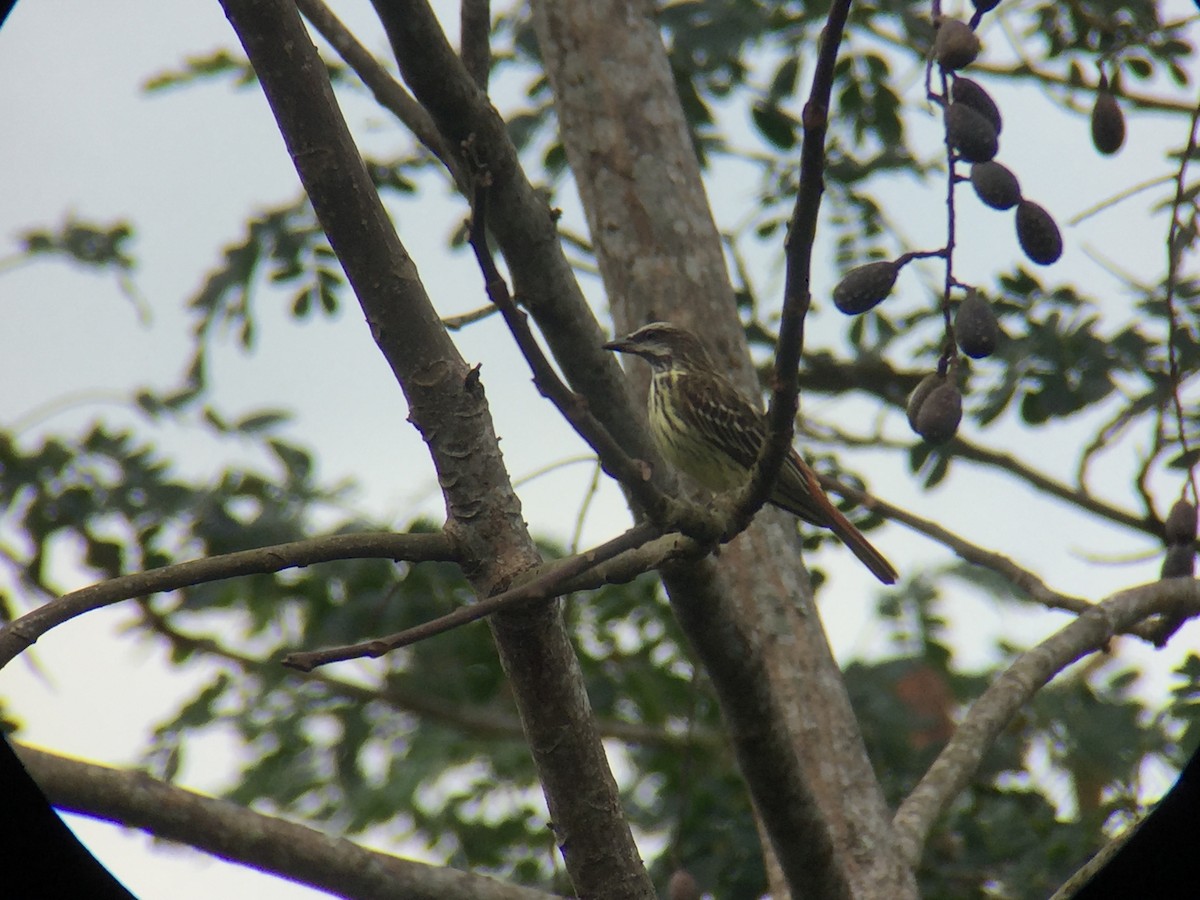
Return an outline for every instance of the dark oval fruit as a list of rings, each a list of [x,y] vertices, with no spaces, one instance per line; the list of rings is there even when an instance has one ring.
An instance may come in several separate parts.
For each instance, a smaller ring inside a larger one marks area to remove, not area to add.
[[[1125,123],[1123,113],[1114,95],[1105,87],[1106,83],[1102,78],[1101,88],[1097,95],[1091,114],[1091,128],[1093,144],[1100,153],[1107,155],[1115,154],[1123,144],[1125,137]]]
[[[859,266],[849,271],[833,290],[834,303],[841,312],[850,315],[857,315],[870,310],[889,295],[895,282],[899,268],[894,261],[880,261]]]
[[[998,137],[996,131],[984,116],[965,104],[952,102],[946,109],[945,120],[947,137],[950,144],[961,158],[969,162],[978,163],[989,161],[995,156],[998,150]]]
[[[972,165],[970,179],[978,198],[989,207],[999,210],[1007,210],[1018,204],[1022,200],[1018,178],[1006,166],[992,160]]]
[[[991,11],[999,4],[1000,0],[972,0],[972,3],[976,10],[981,14]]]
[[[957,310],[954,323],[955,336],[959,347],[967,355],[976,359],[985,358],[993,353],[999,341],[1000,329],[996,316],[990,304],[984,296],[977,291],[971,290],[960,304]]]
[[[1050,214],[1038,204],[1028,200],[1023,200],[1017,205],[1016,218],[1016,229],[1018,240],[1022,249],[1030,260],[1041,265],[1051,265],[1061,257],[1063,247],[1061,235],[1057,226]]]
[[[943,69],[954,71],[966,67],[976,59],[981,48],[980,40],[965,22],[951,18],[945,18],[939,23],[934,43],[934,57]]]
[[[1194,577],[1195,571],[1195,550],[1192,543],[1168,546],[1160,574],[1161,579],[1184,577]]]
[[[962,395],[954,384],[948,381],[930,392],[921,405],[917,415],[916,431],[928,442],[936,444],[948,441],[955,435],[962,416]]]
[[[913,431],[919,433],[917,425],[919,412],[922,405],[932,391],[946,382],[946,376],[935,373],[928,375],[920,381],[909,396],[906,407],[908,421]]]
[[[1173,506],[1165,522],[1164,528],[1167,545],[1185,544],[1189,546],[1195,541],[1197,534],[1197,511],[1195,506],[1187,500],[1179,500]]]
[[[985,118],[991,124],[998,135],[1002,132],[1002,118],[998,107],[985,89],[975,81],[961,76],[956,76],[951,84],[950,93],[953,102],[963,104],[973,109]]]

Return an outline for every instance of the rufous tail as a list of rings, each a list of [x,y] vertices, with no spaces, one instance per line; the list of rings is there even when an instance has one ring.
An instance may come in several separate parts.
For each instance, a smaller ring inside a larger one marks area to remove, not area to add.
[[[871,545],[865,537],[833,504],[824,493],[815,474],[807,464],[797,458],[800,470],[806,480],[811,498],[824,514],[825,521],[819,523],[830,529],[875,576],[881,583],[889,585],[895,583],[899,574],[883,555]]]

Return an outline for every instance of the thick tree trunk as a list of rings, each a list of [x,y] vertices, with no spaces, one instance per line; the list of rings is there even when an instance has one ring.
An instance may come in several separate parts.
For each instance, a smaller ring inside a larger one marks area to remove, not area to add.
[[[895,855],[888,811],[870,766],[845,688],[818,619],[792,522],[771,511],[722,551],[720,560],[677,566],[663,574],[675,611],[718,690],[740,764],[794,895],[810,897],[915,897],[913,873]],[[754,383],[718,239],[661,39],[647,4],[628,0],[535,2],[536,26],[555,95],[562,137],[580,190],[618,331],[656,319],[668,319],[702,332],[721,360],[749,389]]]

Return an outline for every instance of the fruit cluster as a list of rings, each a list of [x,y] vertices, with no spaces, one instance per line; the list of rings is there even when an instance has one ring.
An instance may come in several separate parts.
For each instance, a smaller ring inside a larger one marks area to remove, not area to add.
[[[997,104],[979,83],[959,74],[976,60],[982,46],[975,30],[982,16],[996,6],[999,0],[972,0],[975,10],[969,22],[946,17],[938,21],[931,55],[942,73],[943,96],[930,95],[942,107],[951,172],[959,161],[970,164],[969,179],[955,175],[952,182],[969,180],[980,202],[999,211],[1013,210],[1018,243],[1027,257],[1038,265],[1050,265],[1062,257],[1062,236],[1052,216],[1039,204],[1024,197],[1016,174],[995,159],[1004,122]],[[936,373],[922,381],[908,401],[908,417],[913,430],[931,443],[944,442],[954,436],[962,414],[962,398],[955,375],[959,362],[954,347],[973,359],[985,358],[995,351],[1002,335],[995,313],[982,293],[958,282],[948,273],[947,284],[966,288],[966,296],[958,303],[951,325],[949,291],[944,298],[948,340]],[[850,270],[833,289],[833,301],[840,311],[851,316],[867,312],[891,295],[901,268],[917,257],[938,256],[950,259],[949,246],[945,250],[905,254],[897,259],[871,262]],[[1095,149],[1104,154],[1116,153],[1125,139],[1124,118],[1102,70],[1090,122]]]
[[[942,98],[946,139],[954,155],[951,162],[961,160],[972,165],[970,180],[978,197],[986,206],[1003,211],[1016,208],[1015,220],[1018,241],[1027,258],[1040,265],[1050,265],[1061,257],[1063,246],[1059,229],[1050,214],[1038,204],[1022,196],[1018,179],[1008,168],[996,161],[1003,121],[997,104],[980,84],[957,73],[975,61],[980,47],[979,40],[969,24],[947,17],[939,23],[934,44],[934,57],[945,75],[951,79],[947,97]]]
[[[1050,265],[1062,257],[1062,236],[1052,216],[1039,204],[1024,197],[1016,174],[995,159],[1004,122],[998,106],[983,86],[960,73],[977,59],[982,44],[974,31],[982,16],[996,6],[999,0],[972,0],[976,10],[968,23],[951,17],[939,20],[931,53],[942,74],[943,95],[930,95],[942,107],[951,172],[959,161],[971,165],[969,179],[954,174],[951,183],[969,180],[979,200],[987,206],[1000,211],[1014,210],[1016,235],[1023,253],[1037,265]],[[976,360],[994,353],[1002,335],[995,312],[983,294],[958,282],[948,273],[947,284],[967,289],[951,320],[949,291],[944,298],[948,340],[936,373],[923,380],[908,401],[908,417],[913,430],[931,443],[947,441],[954,435],[961,419],[962,399],[955,375],[959,362],[954,349]],[[949,246],[945,250],[907,254],[895,260],[876,261],[851,269],[833,289],[833,302],[844,314],[857,315],[872,309],[892,293],[900,270],[913,259],[932,255],[949,259]],[[1125,129],[1122,113],[1102,71],[1091,125],[1095,148],[1106,155],[1117,151],[1123,142]]]
[[[929,443],[944,443],[954,436],[962,417],[962,395],[952,371],[938,371],[927,376],[919,383],[910,396],[907,405],[907,414],[910,427]]]

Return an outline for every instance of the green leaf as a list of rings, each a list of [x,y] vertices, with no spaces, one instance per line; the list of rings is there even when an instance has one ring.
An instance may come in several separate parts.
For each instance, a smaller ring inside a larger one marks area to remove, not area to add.
[[[231,426],[232,430],[247,434],[256,434],[274,430],[278,426],[289,421],[292,417],[291,413],[283,410],[269,410],[248,415],[236,421]]]
[[[102,572],[107,578],[114,578],[122,572],[122,559],[123,553],[121,544],[88,535],[86,545],[85,561],[89,566]]]
[[[756,103],[751,110],[754,123],[758,130],[769,142],[782,149],[789,149],[795,146],[797,139],[796,135],[798,124],[795,119],[778,107],[765,103]]]
[[[312,472],[313,465],[311,456],[308,452],[288,443],[275,439],[271,439],[266,443],[284,467],[288,475],[290,481],[303,482],[307,481]]]
[[[239,86],[244,86],[252,83],[256,80],[248,61],[242,58],[235,58],[229,51],[221,49],[206,56],[195,56],[186,58],[181,69],[167,70],[149,78],[143,83],[143,90],[148,93],[156,93],[167,89],[190,85],[200,81],[228,75],[236,76],[234,83]]]
[[[776,70],[771,80],[769,91],[769,98],[774,101],[793,94],[796,89],[799,71],[799,57],[791,56],[783,61]]]

